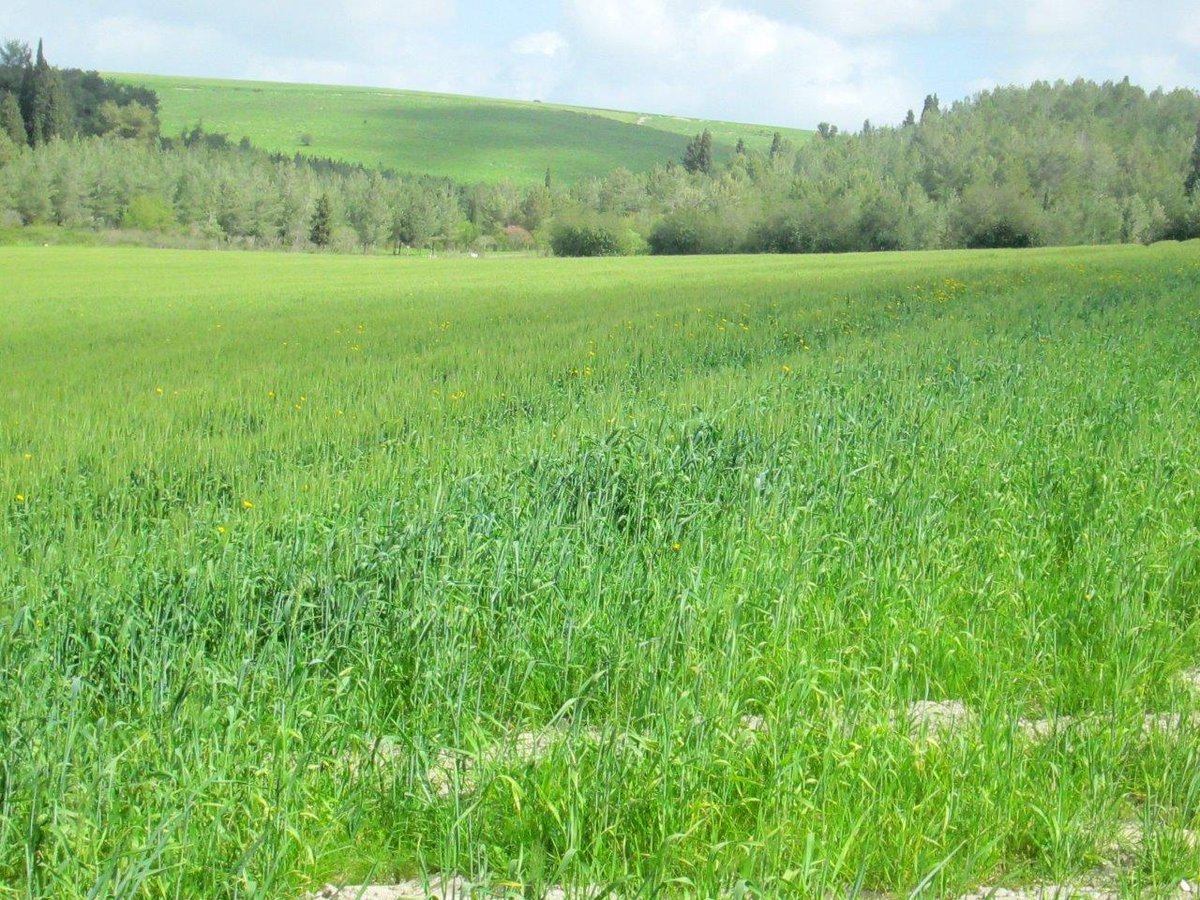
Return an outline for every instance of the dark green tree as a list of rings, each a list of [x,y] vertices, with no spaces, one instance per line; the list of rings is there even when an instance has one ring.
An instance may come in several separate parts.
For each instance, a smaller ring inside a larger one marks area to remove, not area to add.
[[[921,124],[924,124],[932,118],[936,118],[940,111],[940,102],[937,94],[926,95],[920,119]]]
[[[110,100],[103,103],[98,112],[98,119],[103,129],[102,134],[113,136],[127,140],[134,140],[150,144],[157,139],[159,132],[159,124],[155,115],[151,110],[136,101],[120,106]]]
[[[35,61],[32,67],[26,68],[21,93],[21,109],[31,145],[38,146],[48,143],[56,137],[65,136],[69,133],[72,115],[68,98],[64,89],[61,74],[48,63],[43,50],[43,43],[39,41]]]
[[[551,169],[547,167],[544,180],[544,187],[549,190],[553,184]]]
[[[317,201],[314,213],[311,220],[309,235],[310,241],[318,247],[324,247],[330,244],[332,237],[332,205],[328,194],[322,194]]]
[[[739,138],[735,150],[736,155],[740,156],[744,156],[747,152],[747,148],[744,139]]]
[[[910,127],[916,125],[916,119],[914,111],[909,109],[903,122],[903,127]]]
[[[1192,198],[1200,184],[1200,122],[1197,123],[1197,133],[1190,160],[1188,173],[1185,180],[1185,190],[1188,196]]]
[[[837,136],[839,130],[836,126],[826,122],[821,122],[818,126],[818,133],[819,137],[825,140],[830,140]]]
[[[698,135],[687,145],[683,158],[684,168],[690,173],[712,174],[713,169],[712,136],[710,130],[706,129]]]
[[[777,157],[784,151],[784,142],[780,132],[775,132],[771,144],[769,154],[772,159]]]
[[[16,93],[5,91],[0,97],[0,132],[5,133],[15,144],[24,145],[28,143],[28,137]]]
[[[25,72],[32,64],[32,53],[28,45],[22,42],[10,39],[0,46],[0,92],[7,91],[16,94],[20,92],[24,78]]]

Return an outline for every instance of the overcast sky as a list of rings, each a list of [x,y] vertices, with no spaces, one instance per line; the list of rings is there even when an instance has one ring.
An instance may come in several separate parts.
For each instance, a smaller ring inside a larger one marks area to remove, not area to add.
[[[106,70],[381,86],[530,99],[801,127],[824,121],[855,128],[867,117],[879,123],[896,123],[930,91],[952,101],[992,85],[1081,76],[1102,80],[1128,76],[1146,87],[1200,86],[1200,18],[1196,0],[1012,0],[1002,3],[944,0],[529,0],[327,0],[318,4],[277,0],[4,0],[0,5],[0,37],[46,41],[47,55],[56,64]]]

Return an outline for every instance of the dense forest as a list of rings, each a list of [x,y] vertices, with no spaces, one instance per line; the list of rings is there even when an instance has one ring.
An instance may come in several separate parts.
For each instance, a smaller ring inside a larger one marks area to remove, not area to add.
[[[637,253],[825,252],[1157,241],[1200,237],[1200,96],[1189,90],[1148,92],[1128,82],[1058,82],[986,91],[945,108],[934,95],[896,127],[864,126],[851,135],[823,123],[813,141],[797,147],[777,138],[769,152],[740,151],[726,165],[714,165],[708,135],[698,135],[681,160],[668,160],[644,174],[618,169],[607,176],[564,185],[548,171],[544,183],[466,185],[298,156],[274,156],[196,125],[181,135],[160,136],[154,93],[107,81],[93,72],[56,68],[21,42],[9,41],[0,51],[0,224],[10,228],[44,225],[83,230],[119,230],[184,242],[303,249],[431,248],[552,250],[565,256]]]

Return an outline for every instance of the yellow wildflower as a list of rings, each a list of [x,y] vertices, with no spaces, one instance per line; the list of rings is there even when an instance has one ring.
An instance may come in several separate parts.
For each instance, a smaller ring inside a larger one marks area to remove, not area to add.
[[[245,498],[242,502],[242,507],[247,510],[252,509],[254,506],[253,502]]]

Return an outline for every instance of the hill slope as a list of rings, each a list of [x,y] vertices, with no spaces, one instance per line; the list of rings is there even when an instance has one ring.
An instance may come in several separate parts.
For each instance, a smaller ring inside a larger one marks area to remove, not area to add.
[[[496,181],[507,178],[523,184],[541,179],[548,167],[559,178],[567,181],[608,172],[620,166],[639,172],[665,160],[680,158],[689,137],[706,127],[712,129],[718,159],[728,157],[739,138],[752,147],[766,147],[777,129],[791,140],[808,140],[808,131],[542,104],[373,88],[307,85],[142,75],[113,75],[114,79],[151,88],[160,96],[163,134],[174,135],[200,121],[208,131],[225,132],[234,140],[246,136],[256,145],[274,152],[303,153],[409,172],[444,176],[466,181]]]

